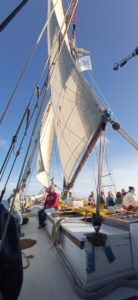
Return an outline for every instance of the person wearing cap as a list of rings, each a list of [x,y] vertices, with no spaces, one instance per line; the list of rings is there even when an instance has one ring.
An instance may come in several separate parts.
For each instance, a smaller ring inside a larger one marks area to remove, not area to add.
[[[135,188],[132,186],[130,186],[128,191],[124,197],[123,200],[123,207],[127,210],[132,210],[137,207],[138,207],[138,202],[136,201],[135,192]]]
[[[45,226],[46,224],[45,225],[46,214],[45,210],[49,211],[50,212],[54,212],[58,207],[58,195],[55,191],[55,186],[53,185],[52,184],[49,188],[48,193],[46,197],[46,200],[45,200],[43,208],[38,211],[38,213],[39,227],[37,228],[41,228]]]

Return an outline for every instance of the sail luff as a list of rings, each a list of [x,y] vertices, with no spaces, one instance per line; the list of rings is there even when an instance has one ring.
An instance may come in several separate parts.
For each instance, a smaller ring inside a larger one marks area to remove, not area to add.
[[[40,136],[40,147],[37,160],[37,177],[40,182],[45,186],[47,187],[49,183],[50,166],[52,153],[53,144],[54,138],[54,134],[55,130],[54,129],[53,112],[51,102],[51,100],[50,100],[47,105],[42,121]]]

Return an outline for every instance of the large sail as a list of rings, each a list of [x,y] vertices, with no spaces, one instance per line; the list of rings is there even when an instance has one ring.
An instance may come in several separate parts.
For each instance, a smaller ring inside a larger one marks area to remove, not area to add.
[[[54,137],[54,127],[53,116],[53,112],[51,104],[51,101],[49,101],[46,108],[42,121],[41,131],[40,136],[40,146],[37,161],[37,177],[40,182],[45,186],[48,187],[49,180],[50,166],[52,150],[53,143]]]
[[[87,83],[81,75],[72,57],[68,37],[66,33],[63,47],[52,74],[51,83],[52,107],[53,107],[54,119],[58,145],[62,166],[66,183],[69,182],[77,163],[84,148],[90,139],[95,133],[100,125],[103,111],[103,109],[98,102],[95,92],[91,90]],[[55,11],[50,20],[48,28],[48,48],[51,59],[51,65],[52,65],[55,54],[59,48],[62,40],[58,35],[59,30],[63,37],[66,27],[64,21],[65,17],[62,2],[61,0],[56,4],[57,0],[48,0],[48,15],[50,13],[56,3]]]

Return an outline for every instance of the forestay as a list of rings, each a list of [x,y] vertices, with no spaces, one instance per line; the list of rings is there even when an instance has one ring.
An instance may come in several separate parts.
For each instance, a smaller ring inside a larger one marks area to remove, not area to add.
[[[39,152],[37,160],[37,177],[40,182],[45,186],[48,187],[49,180],[50,166],[52,151],[53,142],[54,138],[54,129],[53,112],[51,102],[51,100],[50,100],[47,105],[42,121],[40,136],[40,145]]]
[[[99,126],[101,122],[103,109],[98,102],[95,92],[91,90],[86,81],[82,77],[71,54],[71,51],[67,34],[66,34],[63,46],[61,50],[60,55],[54,69],[51,80],[51,88],[52,102],[54,117],[55,128],[56,132],[59,151],[66,184],[70,181],[70,178],[84,148]],[[60,47],[62,39],[66,29],[66,26],[63,6],[61,0],[59,0],[55,8],[55,12],[51,18],[48,27],[48,49],[51,60],[51,66],[54,59],[55,54]],[[49,0],[48,5],[48,16],[55,5],[56,0]],[[60,38],[58,34],[60,29]]]

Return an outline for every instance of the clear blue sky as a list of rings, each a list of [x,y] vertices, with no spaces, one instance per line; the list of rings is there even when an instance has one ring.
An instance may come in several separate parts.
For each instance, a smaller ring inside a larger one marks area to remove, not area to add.
[[[133,51],[138,44],[138,0],[84,0],[80,0],[77,15],[77,46],[85,48],[90,50],[93,68],[92,74],[102,94],[113,111],[116,118],[120,121],[122,126],[138,141],[138,56],[121,69],[117,71],[113,71],[113,64],[119,61]],[[13,89],[26,60],[42,28],[47,17],[47,1],[41,0],[37,1],[31,0],[28,3],[4,31],[0,33],[0,113],[1,113]],[[27,102],[38,79],[47,56],[47,42],[45,34],[36,52],[31,64],[21,85],[16,95],[3,123],[0,127],[0,164],[2,163],[5,154]],[[108,150],[109,158],[112,162],[112,167],[116,184],[118,190],[122,187],[126,188],[130,185],[134,185],[138,193],[138,153],[129,145],[115,132],[109,128],[108,135]],[[86,196],[93,187],[93,182],[92,159],[90,158],[87,163],[84,171],[80,175],[76,184],[75,192]],[[20,1],[13,0],[11,1],[6,0],[0,3],[0,23]],[[20,167],[20,159],[10,180],[10,189],[14,187],[15,178]],[[29,192],[34,193],[42,188],[35,183],[31,187]]]

